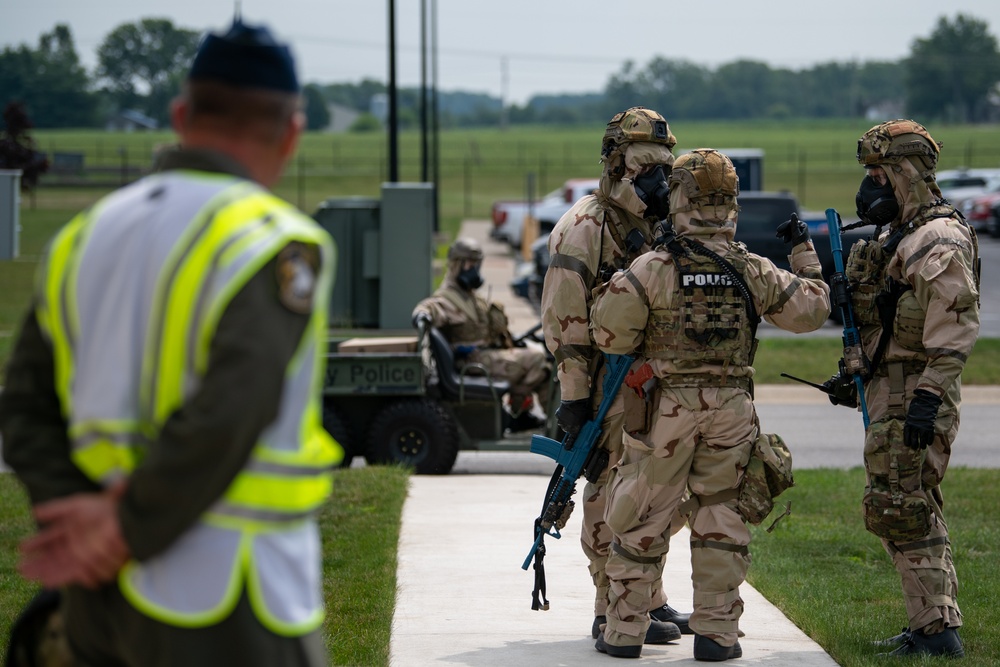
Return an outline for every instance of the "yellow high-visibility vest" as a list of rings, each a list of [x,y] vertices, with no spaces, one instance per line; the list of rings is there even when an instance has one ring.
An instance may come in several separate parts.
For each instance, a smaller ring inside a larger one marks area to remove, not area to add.
[[[287,369],[278,417],[261,435],[246,464],[220,499],[166,551],[144,562],[129,561],[118,577],[122,592],[137,609],[160,621],[185,628],[216,624],[230,614],[245,586],[259,620],[279,635],[300,635],[315,629],[322,620],[319,537],[313,513],[330,493],[331,470],[343,453],[322,427],[320,400],[329,292],[336,258],[332,240],[315,222],[253,183],[229,176],[187,171],[171,171],[146,178],[107,197],[91,210],[78,215],[53,239],[38,274],[36,317],[53,348],[56,390],[69,428],[73,462],[92,480],[105,485],[130,474],[171,415],[197,390],[207,369],[209,350],[219,319],[235,294],[284,247],[295,241],[318,246],[322,260],[309,324]]]

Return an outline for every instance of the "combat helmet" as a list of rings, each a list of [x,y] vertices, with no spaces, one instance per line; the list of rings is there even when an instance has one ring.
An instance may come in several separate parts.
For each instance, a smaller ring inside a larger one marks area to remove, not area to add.
[[[667,121],[657,112],[640,106],[636,106],[615,114],[608,123],[602,142],[601,160],[606,164],[605,168],[612,181],[619,181],[625,174],[624,152],[627,144],[635,142],[651,142],[665,145],[670,152],[676,144],[676,138],[670,131]]]
[[[909,159],[925,179],[936,167],[940,151],[943,144],[935,141],[924,127],[912,120],[904,119],[897,119],[882,123],[871,128],[858,140],[857,161],[865,167],[887,164],[898,164],[904,159]]]
[[[477,262],[482,261],[483,257],[483,252],[481,246],[475,239],[464,237],[456,240],[450,247],[447,254],[447,258],[448,262],[469,260]]]
[[[705,206],[725,206],[735,209],[739,188],[739,180],[734,166],[729,157],[715,149],[699,148],[679,156],[676,160],[668,178],[668,186],[672,192],[675,187],[680,187],[690,203],[687,207],[670,212],[677,213]]]

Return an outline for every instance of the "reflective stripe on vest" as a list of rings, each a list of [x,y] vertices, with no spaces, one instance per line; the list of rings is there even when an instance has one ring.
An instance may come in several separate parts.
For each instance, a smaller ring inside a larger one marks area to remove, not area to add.
[[[219,319],[235,294],[289,242],[299,241],[320,247],[323,267],[314,296],[314,310],[300,345],[288,366],[277,419],[264,430],[247,463],[218,502],[166,552],[142,564],[130,563],[119,576],[123,591],[136,607],[167,623],[192,627],[217,623],[231,611],[244,579],[257,616],[277,633],[300,634],[317,626],[323,613],[316,592],[303,587],[318,582],[318,550],[309,547],[314,524],[310,514],[330,493],[330,470],[341,458],[340,448],[322,428],[320,403],[327,303],[335,256],[329,238],[317,225],[254,184],[229,177],[175,171],[143,180],[103,200],[93,212],[79,216],[54,239],[43,264],[37,302],[38,321],[53,344],[57,392],[69,425],[73,460],[89,478],[105,484],[132,471],[169,417],[199,388]],[[191,578],[191,564],[198,563],[199,576],[229,585],[209,585]],[[176,590],[160,587],[165,579],[183,581]]]

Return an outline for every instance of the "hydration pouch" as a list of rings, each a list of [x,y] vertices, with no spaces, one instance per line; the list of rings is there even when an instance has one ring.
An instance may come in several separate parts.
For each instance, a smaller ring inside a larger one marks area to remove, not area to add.
[[[876,300],[883,288],[883,275],[886,259],[884,250],[877,241],[867,240],[858,240],[851,248],[845,267],[845,275],[851,290],[851,301],[856,324],[860,326],[878,324],[880,320]]]
[[[741,484],[738,499],[738,511],[751,525],[760,525],[774,507],[774,500],[784,491],[794,485],[791,452],[781,437],[776,434],[760,433],[753,447]]]
[[[878,537],[894,542],[911,542],[927,536],[931,529],[931,510],[921,483],[921,473],[926,454],[924,449],[913,450],[905,445],[903,439],[904,419],[897,417],[889,417],[871,424],[866,436],[864,458],[869,480],[863,500],[864,517],[866,529]]]

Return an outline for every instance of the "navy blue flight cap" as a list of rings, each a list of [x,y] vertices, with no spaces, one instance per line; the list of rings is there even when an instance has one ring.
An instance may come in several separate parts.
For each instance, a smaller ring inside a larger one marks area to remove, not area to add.
[[[227,33],[223,35],[211,33],[204,38],[194,58],[188,77],[192,81],[216,81],[237,87],[264,89],[296,93],[300,90],[295,71],[294,59],[288,46],[278,42],[266,27],[247,25],[237,18]]]

